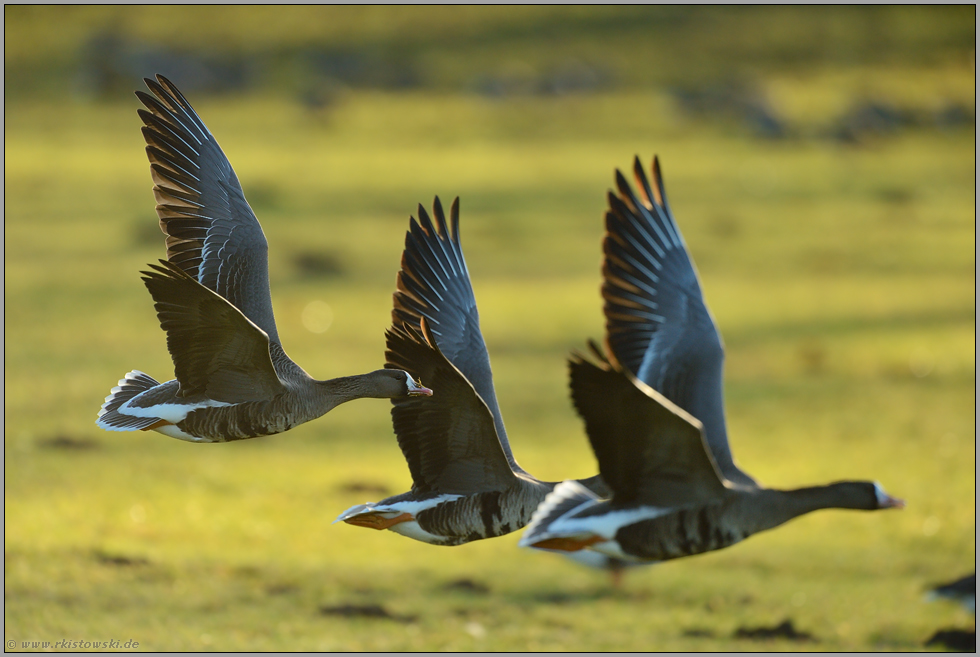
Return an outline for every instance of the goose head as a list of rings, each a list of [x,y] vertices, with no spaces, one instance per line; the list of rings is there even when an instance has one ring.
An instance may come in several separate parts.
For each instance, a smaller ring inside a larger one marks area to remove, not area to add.
[[[402,370],[384,369],[373,372],[368,375],[370,383],[381,393],[376,396],[388,398],[426,396],[431,396],[433,391],[423,386],[420,381],[416,381],[408,372]]]

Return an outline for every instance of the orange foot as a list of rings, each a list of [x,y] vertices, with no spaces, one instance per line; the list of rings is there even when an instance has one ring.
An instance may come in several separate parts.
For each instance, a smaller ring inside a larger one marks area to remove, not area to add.
[[[392,518],[386,518],[380,513],[357,516],[344,520],[345,523],[357,526],[381,530],[387,529],[394,525],[404,522],[414,520],[414,517],[408,513],[404,513]]]
[[[534,544],[534,547],[539,548],[572,552],[578,551],[596,543],[604,541],[603,537],[594,535],[584,539],[580,539],[564,537],[557,537],[543,540]]]

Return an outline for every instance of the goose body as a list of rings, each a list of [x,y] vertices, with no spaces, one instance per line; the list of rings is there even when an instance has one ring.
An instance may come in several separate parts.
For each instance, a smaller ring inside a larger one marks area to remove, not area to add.
[[[312,378],[283,352],[275,325],[268,279],[268,245],[262,230],[244,195],[233,169],[208,129],[177,88],[160,75],[145,82],[153,95],[136,92],[147,109],[140,111],[161,228],[166,236],[167,259],[143,272],[143,281],[150,292],[173,359],[176,379],[161,383],[137,369],[127,373],[111,391],[101,408],[96,425],[110,431],[150,430],[191,442],[223,442],[279,433],[321,416],[342,402],[364,397],[385,398],[432,394],[407,373],[385,369],[366,374],[321,381]]]
[[[451,228],[436,197],[432,220],[420,205],[418,222],[412,217],[394,296],[393,325],[387,335],[386,367],[411,370],[436,391],[423,405],[412,399],[393,399],[393,426],[413,479],[411,491],[378,502],[358,505],[342,513],[337,519],[352,525],[391,531],[435,545],[456,545],[506,534],[525,526],[540,503],[558,482],[542,482],[519,467],[510,447],[494,391],[489,358],[480,329],[477,308],[459,239],[457,198],[451,209]],[[597,476],[581,482],[585,488],[605,495],[609,492]]]
[[[576,354],[569,361],[572,397],[598,461],[600,473],[612,492],[611,499],[601,499],[573,482],[563,482],[545,499],[521,539],[520,546],[565,551],[592,550],[614,558],[637,562],[656,562],[718,550],[807,513],[824,508],[871,510],[902,507],[905,503],[887,495],[876,482],[850,481],[786,491],[764,488],[735,465],[726,435],[722,394],[723,344],[702,296],[694,266],[668,206],[658,162],[654,161],[652,187],[637,160],[633,169],[642,194],[638,196],[617,170],[618,197],[610,193],[604,242],[603,287],[607,325],[606,350],[591,343],[592,360]]]

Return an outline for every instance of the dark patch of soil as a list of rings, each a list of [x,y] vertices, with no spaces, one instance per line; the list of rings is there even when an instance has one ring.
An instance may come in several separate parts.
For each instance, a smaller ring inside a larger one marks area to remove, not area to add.
[[[781,623],[773,627],[763,627],[763,626],[751,628],[743,627],[738,628],[734,634],[734,638],[744,638],[758,640],[763,640],[779,638],[783,638],[795,641],[817,641],[810,633],[797,631],[794,627],[791,619],[786,619]]]
[[[350,493],[359,494],[363,493],[370,494],[375,494],[386,497],[390,495],[390,489],[381,484],[369,482],[361,482],[355,481],[345,483],[338,486],[337,490],[344,493]]]
[[[59,435],[38,441],[38,446],[48,449],[61,449],[82,450],[95,449],[101,446],[97,441],[85,438],[77,438],[66,435]]]
[[[975,630],[969,631],[954,629],[940,629],[931,637],[925,643],[926,646],[942,646],[950,650],[960,652],[975,652],[977,647]]]
[[[442,588],[447,591],[460,591],[480,595],[484,595],[489,594],[490,588],[485,584],[466,578],[462,578],[445,584]]]
[[[301,588],[297,585],[292,583],[278,583],[274,584],[271,584],[266,587],[266,593],[271,596],[289,594],[297,591]]]
[[[119,554],[113,554],[101,551],[96,551],[93,556],[97,561],[103,564],[121,567],[138,566],[148,565],[149,561],[143,557],[130,556]]]
[[[690,638],[712,638],[716,635],[712,630],[701,628],[689,628],[682,631],[682,636]]]
[[[319,610],[322,615],[332,615],[346,617],[358,617],[393,620],[404,623],[409,623],[417,620],[417,616],[413,615],[399,615],[393,614],[380,605],[371,604],[365,605],[346,604],[337,606],[321,606]]]
[[[292,256],[293,265],[302,278],[319,278],[340,277],[346,274],[346,269],[340,256],[336,253],[300,252]]]

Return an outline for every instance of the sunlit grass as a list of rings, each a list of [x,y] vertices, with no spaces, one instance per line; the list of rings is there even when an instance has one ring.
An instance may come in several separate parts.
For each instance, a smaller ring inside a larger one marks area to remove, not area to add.
[[[231,159],[269,239],[273,299],[284,348],[307,371],[325,378],[380,368],[394,282],[409,216],[438,193],[445,205],[461,196],[463,240],[504,417],[519,462],[538,477],[555,480],[594,473],[594,459],[568,399],[565,355],[603,333],[599,266],[605,191],[613,185],[612,170],[660,153],[672,206],[701,273],[703,289],[727,344],[727,406],[732,446],[741,465],[768,485],[789,487],[846,478],[870,478],[910,503],[902,513],[818,512],[728,550],[627,573],[625,591],[612,592],[605,577],[553,556],[516,549],[518,534],[457,548],[435,548],[390,534],[330,523],[344,508],[384,494],[344,488],[355,483],[401,493],[411,485],[383,400],[358,400],[281,436],[227,445],[189,445],[154,434],[105,434],[93,425],[100,402],[119,377],[133,367],[167,379],[173,368],[138,269],[164,255],[162,236],[146,236],[155,221],[135,99],[109,104],[7,104],[5,122],[5,639],[134,638],[149,650],[913,650],[938,627],[970,622],[962,610],[921,601],[925,585],[966,573],[975,562],[975,131],[918,130],[855,149],[812,137],[769,143],[682,117],[661,93],[619,92],[569,99],[488,99],[465,94],[352,92],[322,117],[279,97],[191,98]],[[827,73],[810,84],[778,83],[788,106],[835,106],[835,78]],[[732,640],[739,626],[774,625],[787,617],[819,642]],[[319,608],[345,604],[377,604],[413,622],[324,616]],[[293,260],[302,252],[329,253],[340,263],[340,274],[310,278]],[[329,304],[334,321],[324,334],[304,329],[302,311],[312,300]],[[486,594],[444,588],[462,578],[488,586]],[[89,449],[50,447],[57,436],[96,443]]]

